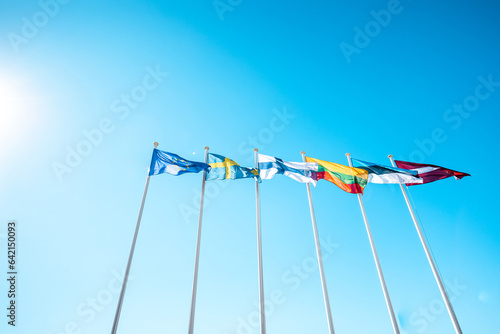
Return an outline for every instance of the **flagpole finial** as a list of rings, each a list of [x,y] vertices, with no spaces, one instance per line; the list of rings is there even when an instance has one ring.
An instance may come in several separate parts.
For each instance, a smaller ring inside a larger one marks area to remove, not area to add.
[[[390,154],[389,153],[388,158],[392,158],[393,156],[394,155]]]
[[[305,154],[305,151],[301,151],[300,154],[303,155]]]
[[[208,150],[209,150],[209,147],[207,146],[203,149]]]
[[[254,152],[258,152],[258,149],[256,148],[255,147]]]
[[[344,154],[348,157],[350,156],[350,153],[348,153]]]
[[[156,149],[159,145],[159,143],[158,142],[154,142],[154,148]]]

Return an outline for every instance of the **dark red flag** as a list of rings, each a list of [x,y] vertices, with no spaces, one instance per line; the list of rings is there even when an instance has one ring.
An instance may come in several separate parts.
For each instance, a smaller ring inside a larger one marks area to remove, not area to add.
[[[429,164],[425,164],[409,162],[401,161],[396,160],[395,162],[398,168],[413,170],[417,171],[419,177],[423,179],[423,183],[411,183],[405,184],[408,186],[428,183],[447,178],[453,176],[457,179],[460,179],[466,176],[470,176],[470,174],[464,173],[438,166]]]

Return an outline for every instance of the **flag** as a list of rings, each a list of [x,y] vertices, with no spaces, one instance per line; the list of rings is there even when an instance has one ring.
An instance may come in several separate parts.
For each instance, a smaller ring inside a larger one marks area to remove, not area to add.
[[[260,154],[258,154],[259,170],[261,179],[271,179],[277,174],[282,174],[302,183],[312,183],[316,187],[316,179],[312,176],[318,169],[318,163],[290,162],[274,157]]]
[[[306,157],[306,162],[314,162],[318,163],[318,171],[315,180],[324,179],[333,183],[345,191],[351,193],[363,193],[363,190],[368,181],[368,172],[363,169],[351,167],[335,163],[320,160],[314,158]]]
[[[462,178],[466,176],[470,176],[470,174],[460,172],[434,165],[409,162],[395,160],[395,164],[400,168],[410,169],[418,172],[419,177],[423,179],[423,183],[407,183],[406,186],[428,183],[454,176],[457,180]]]
[[[418,183],[422,183],[423,179],[419,178],[418,173],[415,171],[410,170],[391,167],[363,161],[356,159],[352,159],[358,165],[357,168],[364,169],[369,173],[368,178],[368,183],[389,184]]]
[[[168,173],[174,175],[180,175],[186,173],[197,173],[204,170],[209,172],[210,166],[205,163],[186,160],[175,154],[154,149],[150,167],[149,175],[155,175],[164,173]]]
[[[258,169],[239,166],[237,163],[232,160],[220,155],[209,153],[208,160],[211,170],[207,173],[206,180],[238,179],[243,178],[248,178],[252,177],[257,178],[260,183],[260,178]]]

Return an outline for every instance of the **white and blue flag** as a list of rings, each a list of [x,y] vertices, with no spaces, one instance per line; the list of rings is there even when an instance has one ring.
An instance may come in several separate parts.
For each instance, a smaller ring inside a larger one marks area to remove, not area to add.
[[[282,174],[302,183],[311,183],[316,187],[316,173],[318,169],[318,163],[293,162],[283,161],[283,160],[275,157],[259,154],[258,155],[258,163],[261,179],[271,179],[277,174]]]

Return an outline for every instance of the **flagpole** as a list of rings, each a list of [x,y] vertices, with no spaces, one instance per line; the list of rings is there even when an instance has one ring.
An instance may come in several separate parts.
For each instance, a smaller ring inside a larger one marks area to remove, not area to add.
[[[448,296],[445,288],[436,266],[425,239],[420,227],[413,209],[406,193],[402,184],[399,184],[411,216],[428,260],[437,283],[448,312],[453,324],[456,334],[462,334],[461,328],[458,322],[458,320]],[[390,160],[393,167],[396,167],[394,160],[392,155],[387,156]]]
[[[150,179],[149,170],[148,168],[148,174],[142,199],[139,213],[136,225],[136,227],[131,247],[122,285],[118,303],[115,315],[112,329],[111,333],[116,334],[122,307],[125,293],[128,281],[129,274],[134,252],[141,221],[144,206],[147,194]],[[154,146],[155,150],[159,144],[155,141]]]
[[[365,225],[369,240],[372,252],[375,262],[379,278],[383,291],[386,303],[390,316],[393,329],[395,334],[400,334],[396,318],[390,298],[384,277],[372,235],[368,220],[366,214],[361,194],[358,193],[357,195]],[[345,153],[350,167],[353,167],[350,155],[350,153]]]
[[[255,179],[256,199],[256,218],[257,236],[258,258],[258,270],[259,292],[259,304],[260,326],[260,334],[266,334],[265,308],[264,292],[263,273],[262,249],[261,230],[260,204],[259,193],[259,183],[257,178]],[[254,149],[255,164],[255,168],[259,169],[258,164],[258,148]]]
[[[311,217],[316,250],[321,282],[324,301],[326,312],[328,324],[329,332],[331,334],[335,334],[333,323],[331,310],[326,281],[323,264],[318,233],[315,216],[311,193],[310,184],[306,182],[310,212]],[[301,153],[303,162],[306,162],[305,156],[305,152],[303,150]]]
[[[196,303],[197,286],[198,278],[199,259],[200,251],[201,236],[202,224],[203,211],[204,207],[204,198],[206,178],[207,171],[204,169],[203,174],[200,205],[199,217],[197,239],[197,243],[195,257],[195,262],[193,282],[190,315],[188,334],[193,334],[194,330],[195,311]],[[208,153],[209,147],[205,147],[204,159],[205,165],[208,161]]]

